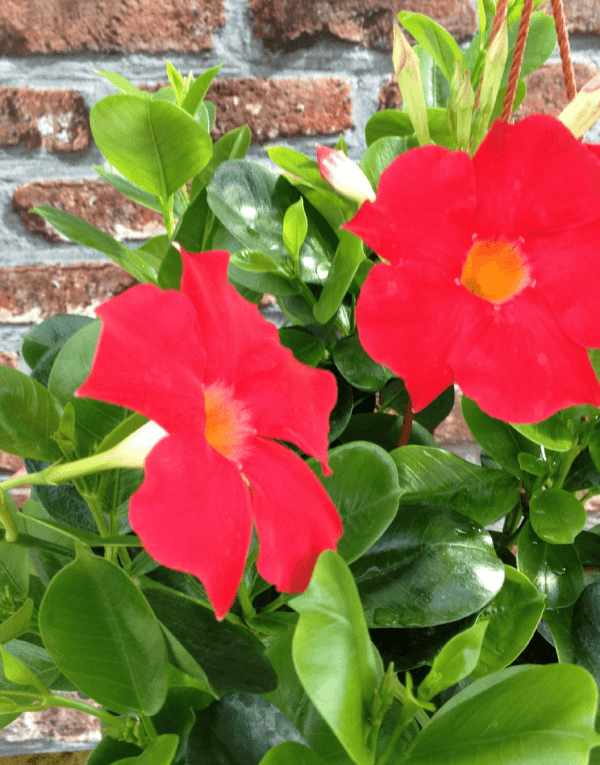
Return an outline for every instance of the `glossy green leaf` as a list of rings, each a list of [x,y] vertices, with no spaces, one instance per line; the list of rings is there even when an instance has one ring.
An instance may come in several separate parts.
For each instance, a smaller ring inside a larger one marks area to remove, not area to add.
[[[353,399],[353,389],[337,369],[335,366],[330,371],[335,375],[338,392],[337,402],[330,415],[330,429],[328,437],[330,443],[336,440],[344,430],[348,424],[352,415]]]
[[[251,693],[266,693],[276,685],[276,676],[263,652],[263,645],[249,629],[225,621],[217,622],[212,609],[174,591],[162,588],[150,580],[145,580],[142,584],[146,598],[160,622],[169,630],[205,672],[212,687],[220,696],[231,691]]]
[[[355,441],[367,440],[389,452],[398,446],[401,434],[403,418],[395,415],[379,413],[362,413],[351,417],[347,427],[340,436],[340,440],[344,443]],[[417,422],[413,421],[409,438],[409,444],[429,446],[437,448],[437,443],[432,435]]]
[[[546,609],[544,613],[543,621],[540,626],[545,626],[550,633],[551,641],[555,648],[560,663],[576,663],[573,647],[572,626],[572,617],[575,604],[568,607],[560,609]],[[545,631],[542,628],[541,632],[546,637]]]
[[[48,388],[63,405],[73,397],[74,393],[83,383],[89,375],[101,327],[100,319],[84,326],[72,335],[64,344],[60,350],[53,365],[48,384]]]
[[[429,502],[442,504],[453,509],[485,526],[493,523],[507,514],[519,499],[520,483],[516,478],[506,472],[478,466],[468,462],[449,452],[428,447],[410,445],[391,451],[390,455],[397,466],[401,493],[401,502]]]
[[[293,260],[297,260],[308,231],[308,223],[305,211],[302,196],[299,200],[288,207],[284,215],[283,222],[283,241],[285,249]]]
[[[479,614],[478,623],[487,623],[487,630],[481,648],[479,661],[471,673],[474,678],[484,677],[509,665],[519,656],[531,639],[542,616],[545,606],[545,598],[528,579],[525,575],[511,566],[505,565],[505,578],[501,589],[493,599]]]
[[[455,396],[454,384],[447,388],[429,404],[426,407],[415,414],[415,422],[419,424],[427,430],[434,430],[451,412],[454,404]]]
[[[225,161],[232,159],[240,159],[245,157],[249,148],[251,141],[251,133],[248,125],[243,125],[230,131],[217,140],[213,147],[213,154],[211,160],[199,174],[192,180],[191,195],[195,194],[200,187],[206,186],[209,182],[216,168]]]
[[[573,444],[574,440],[573,434],[566,426],[562,420],[560,413],[558,413],[539,423],[529,424],[512,424],[511,426],[519,433],[534,443],[549,449],[560,452],[565,452],[569,450]]]
[[[101,165],[93,165],[93,168],[100,177],[111,185],[128,198],[143,206],[160,213],[162,212],[160,201],[156,195],[141,188],[136,184],[126,178],[114,168],[108,161]]]
[[[59,403],[54,396],[41,385],[22,372],[1,365],[0,370],[0,448],[8,453],[30,458],[54,461],[60,454],[58,448],[51,438],[58,427],[61,411]]]
[[[380,390],[393,375],[390,370],[374,361],[363,348],[357,335],[342,338],[336,345],[333,354],[334,361],[340,372],[349,383],[360,390],[372,392]]]
[[[261,761],[259,765],[325,765],[325,761],[313,751],[301,744],[296,742],[283,742],[269,751]]]
[[[573,609],[571,624],[571,636],[573,655],[573,662],[586,668],[593,676],[597,685],[600,685],[600,580],[585,588],[576,603]]]
[[[563,608],[570,605],[576,601],[583,589],[583,568],[574,545],[560,545],[550,544],[539,538],[532,527],[531,523],[527,522],[519,534],[517,549],[517,559],[518,567],[542,594],[547,595],[546,606],[550,608]]]
[[[394,463],[386,452],[374,444],[366,442],[353,442],[330,450],[328,454],[332,474],[324,476],[319,462],[313,458],[308,459],[308,463],[328,492],[342,518],[344,533],[336,549],[348,564],[356,560],[380,538],[397,513],[399,493],[397,475]]]
[[[62,673],[85,693],[116,713],[151,715],[158,711],[167,696],[167,650],[159,625],[151,609],[139,590],[120,567],[81,548],[77,558],[53,578],[42,601],[39,616],[40,631],[46,647]]]
[[[484,621],[478,621],[475,625],[453,637],[442,649],[433,662],[430,671],[420,684],[418,688],[418,699],[428,701],[444,690],[459,682],[470,674],[478,664],[480,654],[488,623]]]
[[[64,210],[44,205],[40,205],[29,211],[40,215],[52,225],[56,230],[72,242],[88,247],[103,253],[138,280],[145,282],[156,282],[156,271],[135,251],[130,250],[123,244],[86,221]]]
[[[452,81],[456,66],[456,62],[461,62],[462,70],[466,69],[466,63],[463,53],[454,39],[444,28],[430,18],[422,14],[402,11],[398,15],[398,19],[405,28],[431,56],[446,78],[448,82]]]
[[[135,96],[118,94],[106,97],[95,103],[90,114],[90,126],[97,145],[109,162],[126,177],[141,188],[165,200],[201,170],[212,157],[212,142],[208,133],[185,111],[166,101],[141,99]]]
[[[45,320],[24,336],[21,351],[24,359],[31,369],[35,368],[45,354],[54,349],[58,352],[58,348],[75,332],[86,324],[92,322],[92,318],[73,315],[59,314]]]
[[[530,498],[530,512],[529,519],[535,533],[544,541],[555,545],[572,544],[577,536],[584,528],[587,518],[585,509],[580,501],[570,493],[561,489],[549,489],[537,492]]]
[[[279,337],[281,345],[291,350],[297,360],[312,367],[316,367],[323,357],[325,353],[325,343],[320,339],[314,336],[310,331],[300,327],[284,327],[279,330]]]
[[[384,170],[390,165],[393,160],[405,150],[405,143],[401,137],[395,136],[386,136],[376,140],[370,144],[360,160],[360,167],[376,192],[380,177]]]
[[[515,672],[510,668],[492,676],[493,685],[489,685],[490,677],[478,680],[456,695],[436,714],[410,747],[406,761],[412,765],[430,765],[443,761],[444,765],[537,765],[570,765],[587,762],[590,748],[600,744],[600,736],[593,731],[598,693],[591,676],[579,666],[553,664],[526,668]]]
[[[293,640],[292,651],[295,670],[309,698],[357,765],[373,765],[376,752],[366,743],[371,726],[368,714],[378,682],[375,657],[356,588],[350,571],[339,554],[327,549],[319,556],[307,591],[289,601],[289,605],[300,614]]]
[[[363,243],[358,237],[348,231],[341,231],[339,241],[330,270],[318,300],[313,309],[314,317],[320,324],[325,324],[334,316],[347,292],[361,262],[365,259]]]
[[[352,564],[352,571],[357,584],[369,626],[379,626],[374,619],[378,609],[389,609],[395,616],[395,623],[388,622],[388,626],[411,627],[426,627],[455,621],[476,612],[492,600],[501,587],[504,579],[504,566],[495,555],[491,538],[487,532],[472,520],[446,507],[424,504],[405,504],[401,502],[399,510],[387,531],[361,558]]]
[[[260,251],[271,258],[281,267],[290,261],[283,242],[283,222],[285,213],[289,206],[298,200],[299,194],[285,178],[279,177],[262,165],[244,160],[230,160],[217,167],[207,188],[208,202],[213,212],[230,233],[246,248],[253,251]],[[308,222],[307,234],[299,256],[300,277],[307,283],[323,284],[329,271],[330,261],[337,245],[337,238],[331,229],[326,230],[327,226],[317,226],[307,204],[306,211]]]

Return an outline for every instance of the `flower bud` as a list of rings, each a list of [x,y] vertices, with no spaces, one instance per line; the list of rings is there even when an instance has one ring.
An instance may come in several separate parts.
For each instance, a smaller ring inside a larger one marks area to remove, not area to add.
[[[430,139],[426,103],[420,73],[420,64],[419,59],[397,24],[393,25],[393,49],[392,56],[394,69],[407,113],[410,118],[420,145],[431,143]]]
[[[158,442],[168,434],[163,428],[153,421],[149,421],[131,434],[116,446],[98,455],[98,459],[102,456],[107,463],[105,468],[143,468],[146,457]]]
[[[337,192],[343,196],[361,204],[366,200],[374,201],[376,196],[368,179],[359,166],[350,160],[342,151],[316,144],[319,171],[323,179],[330,183]]]
[[[498,95],[508,54],[507,22],[505,18],[498,32],[490,44],[485,58],[480,92],[478,112],[473,132],[472,153],[478,147],[485,136]]]
[[[581,138],[587,130],[591,128],[600,117],[600,74],[597,74],[594,78],[584,85],[578,94],[561,113],[558,118],[573,134],[577,138]]]
[[[462,73],[461,64],[457,61],[454,75],[451,84],[450,91],[451,95],[447,113],[457,150],[468,150],[471,134],[472,121],[475,98],[468,70]]]

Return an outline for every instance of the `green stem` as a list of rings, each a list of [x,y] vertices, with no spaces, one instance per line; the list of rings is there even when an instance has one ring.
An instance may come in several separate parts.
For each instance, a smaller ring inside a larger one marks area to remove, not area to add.
[[[251,603],[244,577],[243,576],[238,588],[237,596],[243,611],[245,618],[250,618],[256,616],[256,612]]]
[[[553,481],[552,488],[555,489],[561,489],[573,462],[582,450],[583,447],[576,441],[568,451],[563,456],[556,474]]]
[[[53,707],[66,707],[87,713],[100,719],[111,727],[115,732],[121,729],[119,718],[102,709],[97,708],[78,700],[54,694],[50,695],[40,699],[40,703],[35,705],[34,709],[39,711]],[[16,702],[20,699],[31,701],[33,694],[23,691],[12,691],[8,692],[4,691],[2,695],[11,699]]]
[[[158,734],[154,725],[150,717],[145,716],[140,714],[140,720],[146,731],[147,736],[152,739],[156,738]]]
[[[400,714],[393,732],[380,756],[376,761],[376,765],[385,765],[393,753],[396,746],[403,732],[406,727],[416,715],[419,709],[417,705],[412,702],[409,702],[404,705]]]

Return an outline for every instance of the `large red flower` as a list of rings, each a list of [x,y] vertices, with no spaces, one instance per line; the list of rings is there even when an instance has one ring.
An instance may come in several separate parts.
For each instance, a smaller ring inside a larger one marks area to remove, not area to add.
[[[454,381],[491,416],[515,423],[537,422],[566,406],[587,403],[600,406],[600,388],[585,349],[600,346],[600,155],[577,141],[565,126],[550,116],[534,115],[513,126],[496,121],[473,158],[464,152],[429,146],[413,149],[395,159],[381,176],[375,203],[365,202],[347,226],[387,262],[373,266],[362,288],[356,312],[359,337],[367,352],[404,379],[416,412],[423,408]]]
[[[269,323],[227,283],[228,252],[217,251],[191,255],[182,251],[184,268],[180,291],[163,291],[152,285],[138,285],[96,309],[103,324],[92,370],[78,394],[121,405],[143,414],[167,432],[145,458],[145,481],[131,499],[129,514],[131,525],[150,554],[163,565],[196,575],[203,583],[219,619],[223,617],[233,602],[243,572],[254,522],[259,540],[258,572],[281,591],[298,592],[307,587],[317,556],[325,549],[334,549],[342,531],[341,519],[323,487],[303,459],[273,439],[292,442],[320,461],[327,472],[328,419],[337,397],[335,378],[329,372],[313,369],[298,362],[279,342],[277,329]]]

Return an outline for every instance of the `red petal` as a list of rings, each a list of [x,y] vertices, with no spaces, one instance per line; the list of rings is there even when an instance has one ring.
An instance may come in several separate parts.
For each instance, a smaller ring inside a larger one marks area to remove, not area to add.
[[[448,360],[462,321],[462,305],[470,294],[434,266],[427,263],[416,264],[412,261],[399,268],[381,264],[372,268],[364,284],[357,304],[356,315],[359,338],[365,349],[374,360],[387,366],[404,380],[411,396],[414,412],[422,409],[453,382],[454,376]]]
[[[201,435],[187,433],[164,437],[148,456],[145,463],[145,481],[131,499],[129,516],[132,528],[140,537],[149,554],[164,566],[195,575],[201,580],[214,607],[217,618],[222,619],[232,605],[242,576],[251,536],[252,518],[250,494],[234,464],[210,447]]]
[[[452,152],[439,146],[427,146],[411,150],[396,158],[381,175],[375,203],[364,202],[352,220],[344,226],[362,239],[379,255],[394,264],[409,259],[434,263],[440,268],[459,275],[472,242],[473,222],[476,206],[474,173],[471,158],[464,152]]]
[[[186,296],[176,291],[163,291],[152,285],[138,285],[101,305],[95,311],[103,321],[91,373],[78,391],[78,395],[91,397],[130,408],[155,421],[169,432],[180,431],[183,427],[204,432],[205,425],[204,398],[201,383],[205,354],[200,341],[194,308]]]
[[[574,342],[586,348],[600,348],[600,236],[600,219],[586,226],[568,229],[547,237],[533,238],[526,241],[522,248],[530,264],[531,278],[535,280],[533,292],[538,300],[545,300],[558,323]]]
[[[267,372],[278,362],[280,345],[277,329],[260,315],[257,306],[249,303],[227,282],[227,273],[229,253],[222,251],[215,251],[192,254],[182,251],[183,273],[181,285],[182,292],[188,296],[195,308],[203,346],[207,355],[203,381],[209,386],[216,382],[232,383],[238,379],[260,371]]]
[[[259,542],[258,572],[268,581],[275,584],[280,591],[297,592],[304,590],[309,582],[314,565],[320,553],[326,549],[336,549],[336,544],[342,534],[342,523],[336,509],[324,488],[305,462],[283,446],[265,439],[254,438],[252,454],[244,461],[243,470],[252,488],[253,500],[252,505]]]
[[[533,115],[514,125],[509,125],[499,120],[495,122],[473,158],[476,176],[478,207],[474,230],[480,238],[517,240],[518,238],[546,234],[569,227],[585,225],[598,217],[600,208],[600,164],[591,157],[591,153],[585,145],[578,141],[560,121],[548,115]]]
[[[465,394],[476,401],[483,410],[493,417],[515,423],[531,423],[543,420],[565,407],[582,404],[600,405],[600,388],[584,348],[574,343],[561,329],[550,312],[531,290],[527,290],[496,308],[473,295],[471,301],[481,301],[484,310],[477,322],[472,323],[469,331],[465,331],[453,350],[450,360],[458,384]]]
[[[236,386],[237,395],[247,403],[253,413],[258,435],[292,442],[305,452],[315,457],[325,466],[327,461],[329,416],[337,400],[337,385],[334,377],[329,371],[313,369],[297,361],[289,350],[281,348],[279,363],[266,375],[262,373],[241,381]]]

